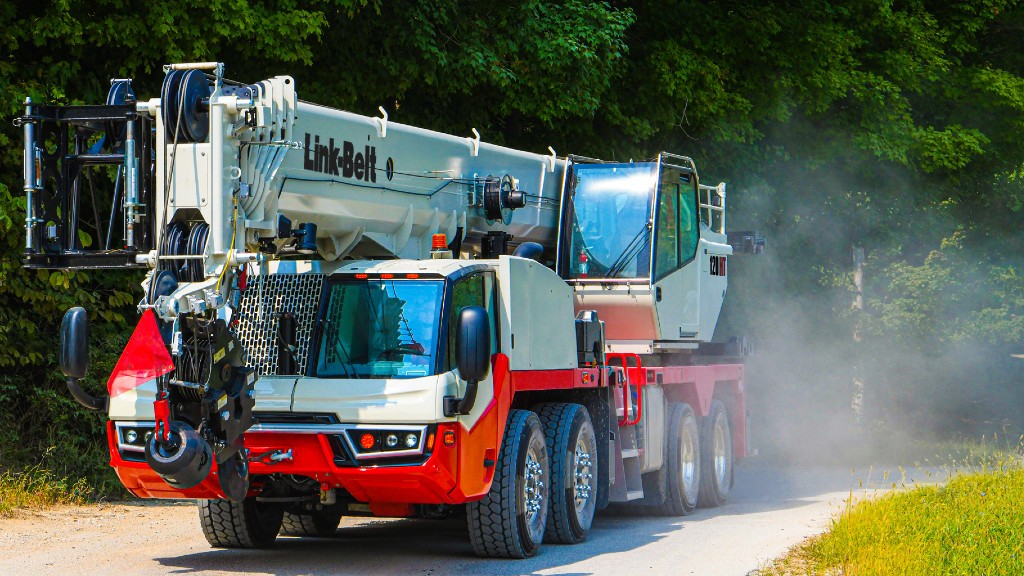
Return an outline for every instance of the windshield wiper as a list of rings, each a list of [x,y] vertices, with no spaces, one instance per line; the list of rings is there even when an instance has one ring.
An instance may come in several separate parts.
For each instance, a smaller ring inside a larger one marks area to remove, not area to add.
[[[650,235],[651,227],[650,222],[639,231],[609,268],[607,274],[609,278],[614,278],[623,272],[626,266],[639,252],[642,249]]]

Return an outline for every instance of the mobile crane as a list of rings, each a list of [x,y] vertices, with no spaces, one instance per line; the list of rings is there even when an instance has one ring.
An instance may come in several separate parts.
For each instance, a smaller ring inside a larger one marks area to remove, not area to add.
[[[725,185],[703,186],[691,159],[663,152],[650,161],[605,162],[583,157],[534,154],[488,144],[479,137],[458,137],[391,122],[387,116],[366,117],[298,100],[293,79],[282,75],[252,85],[230,82],[220,62],[167,65],[159,98],[137,100],[130,80],[114,79],[105,105],[48,107],[26,100],[24,117],[26,220],[24,265],[31,268],[136,268],[146,270],[138,324],[108,381],[109,396],[93,397],[78,384],[88,370],[88,323],[83,308],[68,310],[61,326],[60,363],[73,396],[87,408],[106,412],[110,461],[127,490],[142,498],[198,498],[202,530],[213,547],[264,547],[283,534],[312,536],[333,534],[343,515],[439,517],[465,508],[473,550],[484,557],[525,557],[537,552],[543,541],[575,543],[585,540],[596,511],[613,503],[656,514],[679,515],[725,502],[733,482],[733,463],[749,451],[742,340],[711,343],[727,286],[727,263],[734,252],[760,253],[765,241],[754,233],[725,233]],[[89,171],[105,171],[116,184],[108,204],[84,193]],[[84,246],[87,229],[97,240]]]

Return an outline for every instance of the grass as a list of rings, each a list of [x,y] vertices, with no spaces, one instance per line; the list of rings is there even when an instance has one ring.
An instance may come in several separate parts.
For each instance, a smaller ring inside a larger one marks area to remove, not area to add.
[[[976,471],[958,474],[945,485],[919,486],[848,504],[827,533],[804,542],[760,572],[764,576],[780,576],[800,574],[845,575],[996,574],[1024,574],[1024,469],[1021,465],[1019,447],[1012,452],[985,449],[970,454],[970,464]]]
[[[78,505],[93,501],[95,492],[84,477],[74,480],[58,476],[48,470],[36,466],[17,472],[7,471],[0,473],[0,517],[11,516],[17,509],[39,509],[57,505]]]

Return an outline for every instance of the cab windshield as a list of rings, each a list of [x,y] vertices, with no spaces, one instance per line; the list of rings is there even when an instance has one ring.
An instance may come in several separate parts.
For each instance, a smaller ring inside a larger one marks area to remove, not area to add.
[[[572,219],[567,258],[569,278],[637,278],[650,276],[651,200],[657,185],[657,162],[641,162],[636,163],[576,164],[571,165],[571,185]]]
[[[331,286],[322,322],[322,332],[316,360],[316,374],[320,377],[363,378],[411,378],[435,374],[437,363],[438,323],[444,286],[443,281],[383,280],[340,281]]]

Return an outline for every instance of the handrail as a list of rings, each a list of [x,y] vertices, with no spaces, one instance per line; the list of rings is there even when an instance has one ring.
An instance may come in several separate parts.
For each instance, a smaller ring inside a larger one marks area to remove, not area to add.
[[[699,185],[698,204],[700,212],[701,221],[710,228],[715,233],[725,234],[725,200],[726,196],[725,189],[725,183],[721,183],[716,186]],[[713,217],[713,212],[719,212],[717,220]]]
[[[643,395],[641,389],[645,383],[645,379],[641,378],[637,385],[637,394],[636,413],[634,418],[629,418],[629,411],[631,404],[630,394],[631,380],[629,373],[631,368],[642,372],[642,363],[639,355],[634,353],[606,353],[606,364],[610,366],[614,366],[613,360],[618,360],[618,365],[622,367],[625,378],[623,389],[623,418],[619,420],[619,427],[633,426],[639,423],[643,415]],[[629,360],[635,361],[635,366],[629,366]]]

